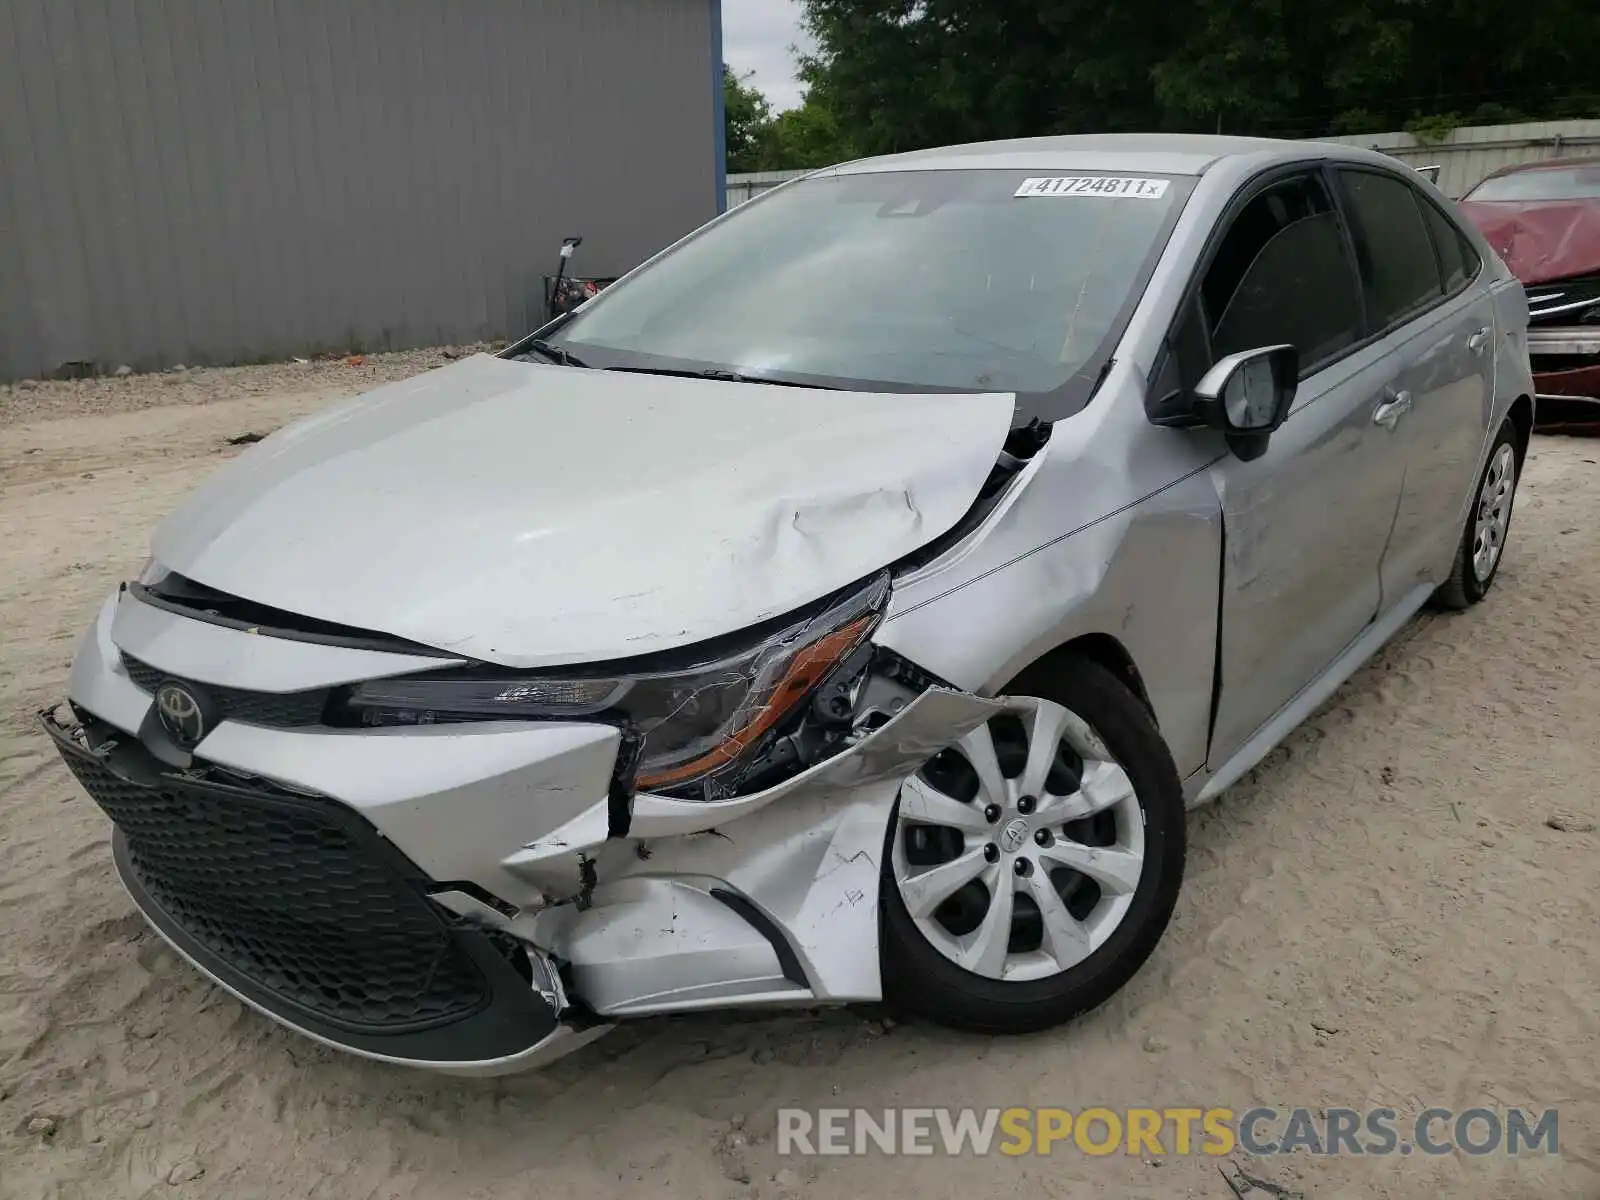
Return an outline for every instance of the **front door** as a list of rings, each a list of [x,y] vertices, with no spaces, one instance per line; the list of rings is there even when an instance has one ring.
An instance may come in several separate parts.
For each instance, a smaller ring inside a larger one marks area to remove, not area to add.
[[[1300,351],[1302,373],[1294,408],[1261,457],[1246,461],[1230,453],[1210,470],[1222,505],[1225,539],[1219,645],[1220,689],[1208,762],[1213,770],[1330,664],[1373,620],[1380,607],[1380,565],[1399,499],[1405,462],[1389,429],[1373,419],[1396,380],[1394,363],[1384,342],[1360,347],[1365,323],[1350,240],[1319,169],[1270,180],[1234,217],[1205,273],[1195,315],[1205,334],[1182,338],[1188,345],[1205,345],[1211,361],[1242,350],[1290,342]]]

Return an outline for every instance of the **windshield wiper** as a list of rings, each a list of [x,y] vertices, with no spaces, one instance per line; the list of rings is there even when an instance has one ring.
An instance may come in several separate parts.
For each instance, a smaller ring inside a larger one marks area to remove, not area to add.
[[[551,361],[564,366],[583,368],[588,365],[575,357],[570,352],[543,339],[536,339],[528,343],[527,349],[537,353]]]
[[[759,384],[822,390],[839,390],[828,385],[773,378],[719,369],[698,370],[635,366],[615,366],[604,368],[610,371],[705,379],[717,381]]]

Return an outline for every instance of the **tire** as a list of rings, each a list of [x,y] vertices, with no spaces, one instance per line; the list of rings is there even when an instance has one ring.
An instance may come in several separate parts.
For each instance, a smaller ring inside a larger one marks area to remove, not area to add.
[[[1491,447],[1484,466],[1474,485],[1473,500],[1467,515],[1450,576],[1435,592],[1433,600],[1436,607],[1457,611],[1466,609],[1480,602],[1492,585],[1504,556],[1505,541],[1508,537],[1517,484],[1520,480],[1522,460],[1516,429],[1508,417],[1502,424]],[[1504,460],[1503,448],[1509,448],[1511,476],[1504,498],[1504,513],[1499,528],[1499,545],[1486,571],[1480,571],[1475,559],[1480,519],[1485,507],[1485,494],[1491,475]]]
[[[911,870],[894,861],[897,850],[907,856],[916,827],[901,824],[901,807],[924,794],[913,785],[952,751],[946,751],[905,782],[889,824],[880,890],[882,964],[887,1004],[951,1028],[989,1034],[1019,1034],[1053,1027],[1103,1003],[1136,973],[1156,947],[1171,918],[1182,881],[1186,853],[1185,802],[1176,768],[1145,704],[1105,668],[1084,658],[1026,672],[1007,689],[1006,697],[1033,697],[1061,706],[1082,720],[1122,769],[1133,793],[1118,810],[1130,816],[1136,801],[1143,857],[1127,908],[1106,939],[1075,964],[1054,974],[1020,980],[986,977],[964,967],[936,946],[908,910],[896,872]],[[1063,877],[1053,866],[1038,880],[1029,877],[1016,882],[1003,973],[1010,972],[1017,919],[1045,921],[1030,893],[1031,918],[1024,914],[1021,887]],[[1083,758],[1077,796],[1088,796],[1091,765]],[[972,840],[992,836],[980,831],[961,835],[967,854]],[[1002,885],[1013,880],[1003,861],[997,868]],[[1058,959],[1052,953],[1039,969],[1048,971]],[[1064,739],[1055,753],[1071,755]],[[1038,849],[1042,867],[1051,851]],[[1095,912],[1103,899],[1095,884]]]

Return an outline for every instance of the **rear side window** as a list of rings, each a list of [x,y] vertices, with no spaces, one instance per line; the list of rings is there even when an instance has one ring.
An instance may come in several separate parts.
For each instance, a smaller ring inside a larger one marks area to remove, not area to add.
[[[1443,281],[1445,295],[1453,294],[1477,275],[1481,260],[1464,234],[1433,204],[1425,199],[1420,202],[1425,222],[1432,237]]]
[[[1356,235],[1370,323],[1374,331],[1391,328],[1439,298],[1443,292],[1438,264],[1415,189],[1395,178],[1372,172],[1342,169],[1340,173]]]
[[[1338,216],[1320,176],[1307,175],[1273,185],[1250,200],[1229,227],[1201,285],[1201,298],[1211,336],[1212,361],[1230,354],[1285,343],[1296,346],[1305,371],[1360,339],[1362,314],[1356,275]]]

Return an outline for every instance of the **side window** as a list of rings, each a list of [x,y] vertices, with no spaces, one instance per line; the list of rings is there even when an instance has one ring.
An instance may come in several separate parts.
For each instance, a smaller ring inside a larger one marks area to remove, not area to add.
[[[1201,285],[1201,300],[1211,334],[1212,361],[1237,352],[1284,343],[1296,345],[1304,371],[1360,339],[1362,315],[1356,275],[1338,217],[1320,177],[1309,174],[1274,185],[1250,200],[1228,229]]]
[[[1443,292],[1438,265],[1414,188],[1398,179],[1375,172],[1341,169],[1339,173],[1345,190],[1358,247],[1370,323],[1374,331],[1388,329],[1440,297]]]
[[[1456,225],[1431,202],[1423,198],[1421,205],[1425,221],[1437,252],[1446,296],[1454,294],[1477,275],[1481,261],[1475,249]]]

